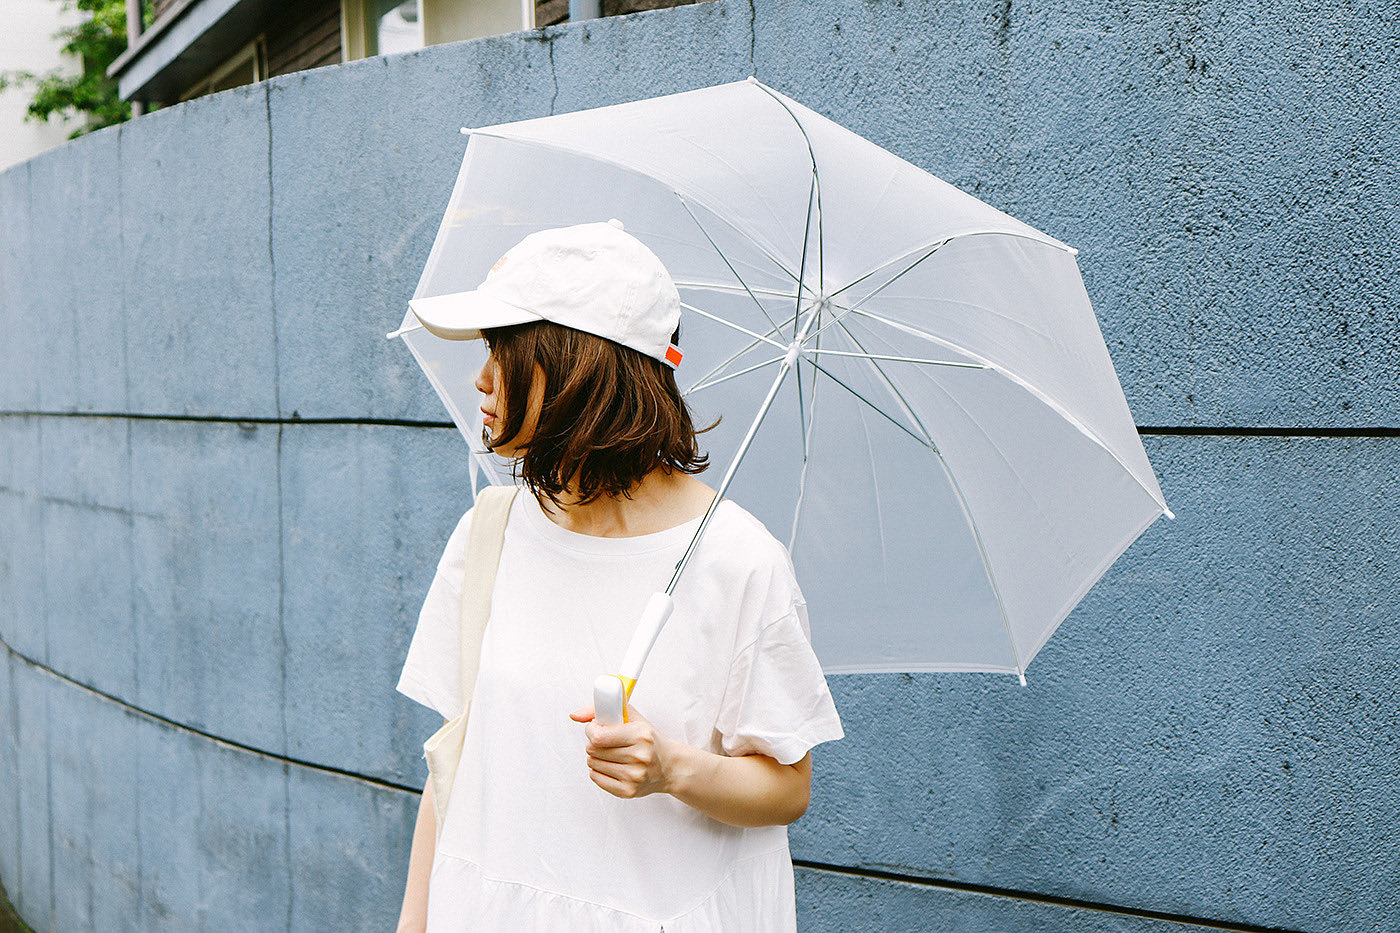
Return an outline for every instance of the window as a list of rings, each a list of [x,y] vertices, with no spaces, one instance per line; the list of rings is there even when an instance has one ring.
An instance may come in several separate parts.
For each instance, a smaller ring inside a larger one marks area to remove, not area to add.
[[[534,0],[382,0],[342,0],[342,53],[344,61],[413,50],[429,45],[507,33],[534,27]]]
[[[266,53],[263,36],[258,36],[200,81],[181,94],[180,101],[258,82],[267,77]]]
[[[398,53],[424,47],[422,23],[419,0],[407,0],[400,2],[393,0],[371,0],[373,48],[368,50],[369,55]]]

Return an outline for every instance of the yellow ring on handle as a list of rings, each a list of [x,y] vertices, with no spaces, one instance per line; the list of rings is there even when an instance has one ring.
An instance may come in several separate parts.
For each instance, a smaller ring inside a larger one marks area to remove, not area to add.
[[[630,721],[628,711],[627,702],[636,683],[635,679],[625,677],[621,675],[615,675],[618,680],[622,682],[624,689],[623,722],[626,723]]]

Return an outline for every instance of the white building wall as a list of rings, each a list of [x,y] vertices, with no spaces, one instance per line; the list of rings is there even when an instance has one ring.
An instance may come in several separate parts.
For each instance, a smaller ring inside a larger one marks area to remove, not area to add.
[[[40,75],[58,67],[66,73],[77,74],[81,72],[81,62],[77,57],[59,52],[64,41],[53,37],[59,29],[80,23],[85,14],[73,9],[67,9],[57,0],[0,0],[0,71],[26,70]],[[34,94],[33,84],[22,84],[0,91],[0,171],[66,141],[70,133],[82,124],[82,118],[53,118],[46,122],[25,119],[27,107]]]

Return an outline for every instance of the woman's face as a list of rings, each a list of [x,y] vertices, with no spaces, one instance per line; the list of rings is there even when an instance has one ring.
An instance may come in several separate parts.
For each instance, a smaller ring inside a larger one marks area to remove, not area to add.
[[[490,354],[475,380],[474,385],[483,396],[481,406],[484,428],[494,443],[507,419],[500,367],[494,356]],[[530,389],[525,419],[519,432],[509,443],[495,449],[496,453],[506,457],[519,457],[532,438],[537,425],[544,395],[544,374],[542,368],[536,363],[533,382]]]

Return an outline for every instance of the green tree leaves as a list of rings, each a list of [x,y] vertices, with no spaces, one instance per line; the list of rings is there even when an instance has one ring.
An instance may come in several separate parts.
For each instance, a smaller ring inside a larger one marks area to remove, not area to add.
[[[65,10],[76,9],[91,15],[79,25],[58,30],[54,37],[65,40],[62,51],[81,57],[83,64],[82,75],[64,74],[60,68],[40,74],[17,70],[0,72],[0,90],[13,86],[29,84],[35,86],[35,93],[27,109],[25,120],[48,120],[54,115],[89,115],[85,125],[70,133],[70,138],[130,119],[131,105],[118,97],[117,82],[106,75],[107,68],[127,47],[126,0],[60,0]],[[143,21],[150,15],[143,8]]]

